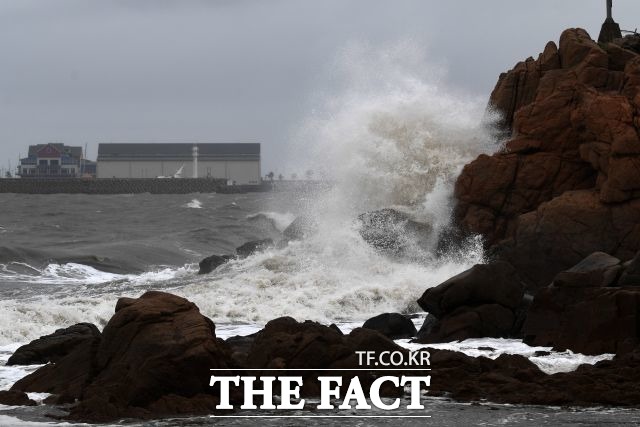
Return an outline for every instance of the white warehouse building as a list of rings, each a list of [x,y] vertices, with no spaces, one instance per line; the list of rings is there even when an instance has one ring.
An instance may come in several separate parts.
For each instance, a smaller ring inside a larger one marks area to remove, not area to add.
[[[143,178],[172,177],[179,172],[179,176],[186,178],[216,178],[225,179],[231,184],[244,185],[259,184],[261,180],[260,155],[260,143],[200,143],[196,144],[184,143],[101,143],[98,148],[97,167],[97,178]]]

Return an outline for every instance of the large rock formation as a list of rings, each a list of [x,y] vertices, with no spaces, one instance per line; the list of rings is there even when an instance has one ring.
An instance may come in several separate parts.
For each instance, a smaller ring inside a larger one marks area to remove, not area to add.
[[[571,266],[592,252],[604,251],[622,259],[629,259],[640,247],[640,224],[636,220],[640,211],[640,56],[634,49],[637,36],[598,46],[583,29],[568,29],[561,35],[559,46],[550,41],[537,59],[529,58],[501,76],[491,96],[491,105],[503,114],[503,125],[512,135],[501,151],[491,156],[482,155],[466,166],[457,181],[455,191],[457,200],[456,219],[463,230],[484,235],[488,244],[497,248],[497,253],[512,263],[534,288],[548,284],[556,273]]]
[[[15,383],[11,390],[55,393],[60,396],[58,403],[80,399],[79,404],[71,408],[71,418],[97,422],[129,417],[144,418],[166,414],[191,413],[211,413],[218,401],[208,383],[211,368],[227,368],[228,354],[223,342],[216,339],[214,324],[202,315],[194,304],[182,298],[162,292],[151,291],[136,299],[122,298],[118,301],[115,314],[105,327],[100,340],[80,346],[56,363],[47,365]]]

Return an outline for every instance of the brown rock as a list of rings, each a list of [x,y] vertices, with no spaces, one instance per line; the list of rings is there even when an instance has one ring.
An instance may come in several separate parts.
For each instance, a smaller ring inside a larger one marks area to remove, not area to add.
[[[455,217],[462,233],[478,233],[483,235],[488,246],[511,262],[527,280],[544,287],[558,273],[569,268],[591,253],[601,251],[623,258],[640,250],[636,227],[630,218],[640,194],[640,55],[630,47],[632,42],[597,45],[583,29],[569,29],[562,33],[558,49],[549,43],[537,60],[528,59],[500,77],[489,103],[500,111],[513,136],[502,151],[490,156],[482,155],[464,168],[455,185],[456,206]],[[565,193],[589,189],[594,196],[567,197]],[[614,214],[621,222],[612,220]]]
[[[523,329],[526,344],[537,346],[551,346],[585,354],[622,353],[633,351],[640,343],[640,288],[587,288],[549,287],[538,291],[530,308]]]
[[[80,323],[63,329],[59,329],[49,335],[43,336],[29,343],[18,348],[7,362],[7,365],[21,365],[44,364],[50,362],[56,362],[71,352],[79,345],[86,341],[93,341],[100,338],[100,333],[95,325],[88,323]]]

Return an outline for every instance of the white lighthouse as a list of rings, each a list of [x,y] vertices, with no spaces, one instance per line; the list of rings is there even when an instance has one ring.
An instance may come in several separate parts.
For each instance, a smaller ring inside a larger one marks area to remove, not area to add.
[[[198,178],[198,146],[194,145],[192,149],[193,159],[193,178]]]

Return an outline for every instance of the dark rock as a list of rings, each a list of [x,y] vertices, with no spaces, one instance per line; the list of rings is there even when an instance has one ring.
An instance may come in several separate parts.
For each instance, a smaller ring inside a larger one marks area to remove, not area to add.
[[[50,362],[56,362],[71,352],[78,346],[84,342],[99,339],[100,333],[95,325],[88,323],[80,323],[63,329],[58,329],[52,334],[41,337],[29,343],[18,348],[7,362],[7,365],[23,365],[44,364]]]
[[[640,352],[617,356],[614,360],[600,362],[595,365],[581,365],[576,371],[551,375],[546,375],[524,357],[516,355],[502,355],[494,360],[483,357],[473,358],[462,354],[444,350],[432,350],[431,355],[433,381],[429,391],[430,395],[444,395],[455,400],[470,401],[488,401],[498,403],[563,406],[636,406],[640,398],[640,391],[637,386],[640,376]]]
[[[473,307],[462,306],[442,318],[438,322],[431,330],[429,334],[424,335],[416,341],[422,343],[433,343],[459,341],[471,338],[493,337],[497,338],[502,337],[508,337],[512,335],[514,330],[515,318],[513,311],[498,304],[485,304]]]
[[[432,229],[430,225],[417,222],[412,219],[408,214],[391,209],[384,209],[376,211],[362,214],[358,217],[361,224],[360,229],[360,234],[365,241],[376,249],[396,255],[405,255],[414,252],[416,247],[427,248],[430,243],[429,239],[432,233]]]
[[[230,259],[234,258],[229,255],[225,255],[221,256],[217,255],[212,255],[200,261],[198,274],[202,275],[203,274],[207,274],[215,270],[216,268],[225,263]]]
[[[304,215],[296,218],[283,232],[284,241],[302,240],[307,237],[317,232],[317,223],[314,218],[308,215]]]
[[[37,403],[29,398],[26,393],[17,391],[9,390],[0,390],[0,405],[19,406],[35,406]]]
[[[492,264],[482,264],[476,265],[470,269],[451,278],[437,286],[426,290],[418,302],[423,309],[439,318],[453,311],[462,306],[473,306],[496,303],[510,309],[516,309],[520,304],[524,294],[524,286],[515,269],[506,262],[497,262]]]
[[[238,256],[243,257],[247,257],[257,252],[262,251],[270,247],[274,244],[273,240],[269,238],[270,239],[266,239],[248,242],[236,248],[236,252]]]
[[[227,368],[230,360],[229,352],[222,340],[216,340],[214,324],[201,314],[194,304],[182,298],[162,292],[149,291],[137,299],[127,299],[119,304],[118,310],[104,328],[101,341],[90,348],[78,348],[55,364],[47,365],[19,381],[13,388],[17,390],[51,392],[70,398],[81,399],[79,403],[71,408],[70,419],[100,422],[130,417],[145,418],[186,412],[193,413],[211,413],[217,398],[208,384],[211,368]]]
[[[283,317],[268,322],[263,330],[257,333],[247,358],[247,367],[266,370],[270,368],[291,369],[327,369],[354,369],[363,367],[359,362],[356,351],[406,351],[378,332],[368,329],[356,328],[348,336],[332,328],[311,321],[299,322],[289,317]],[[301,392],[303,396],[317,396],[319,392],[319,384],[317,380],[317,372],[302,372],[296,371],[296,375],[301,375],[305,383]],[[345,372],[341,376],[347,380],[354,376],[358,376],[363,384],[370,384],[374,378],[370,372]]]
[[[425,339],[429,335],[430,335],[438,323],[438,319],[432,314],[428,314],[425,319],[421,327],[418,331],[416,335],[418,339]]]
[[[49,393],[55,395],[48,398],[47,403],[54,403],[58,404],[71,403],[81,398],[86,387],[97,373],[96,362],[96,354],[102,338],[98,335],[90,339],[84,340],[66,355],[55,362],[46,365],[16,382],[11,389],[16,391]]]
[[[640,323],[640,288],[586,288],[548,287],[538,291],[530,308],[523,328],[524,340],[528,345],[570,349],[574,352],[593,355],[608,353],[623,353],[633,351],[640,343],[640,335],[638,327]]]
[[[510,337],[516,335],[520,327],[523,307],[524,285],[513,267],[507,263],[501,261],[492,264],[477,265],[433,288],[427,289],[417,303],[425,310],[437,318],[437,322],[430,319],[427,330],[423,325],[424,330],[419,335],[417,342],[426,343],[444,342],[484,337]]]
[[[482,347],[478,347],[477,349],[483,351],[496,351],[496,349],[491,347],[485,346],[480,346]]]
[[[638,252],[634,258],[627,263],[625,263],[625,267],[623,272],[617,284],[619,286],[640,286],[640,252]]]
[[[403,315],[398,313],[384,313],[367,320],[362,327],[366,329],[370,329],[375,330],[387,337],[394,340],[399,339],[411,338],[417,335],[417,331],[412,321]]]
[[[561,287],[605,287],[614,283],[617,278],[617,274],[621,269],[620,265],[622,261],[603,252],[595,252],[570,269],[560,273],[554,278],[553,285]]]
[[[534,356],[539,357],[543,357],[550,356],[551,354],[551,352],[547,351],[536,351],[534,354]]]

